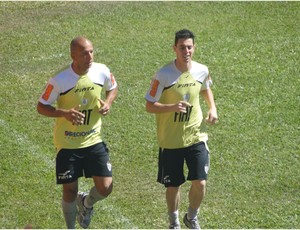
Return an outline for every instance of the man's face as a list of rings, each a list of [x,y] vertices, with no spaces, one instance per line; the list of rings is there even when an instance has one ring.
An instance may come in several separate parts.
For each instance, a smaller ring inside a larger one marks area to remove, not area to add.
[[[182,63],[187,63],[191,61],[192,59],[193,54],[195,49],[195,45],[193,43],[193,39],[189,38],[191,39],[179,39],[176,45],[173,46],[173,48],[176,54],[176,60]]]
[[[83,73],[86,73],[91,66],[93,61],[93,46],[90,42],[86,41],[83,42],[77,47],[72,54],[72,57],[74,65]]]

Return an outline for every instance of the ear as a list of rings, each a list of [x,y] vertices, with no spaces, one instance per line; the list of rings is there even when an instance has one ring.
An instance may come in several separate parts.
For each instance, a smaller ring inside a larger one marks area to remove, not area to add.
[[[74,60],[75,55],[74,55],[72,51],[70,54],[71,59]]]
[[[176,52],[176,45],[174,43],[173,47],[173,51]]]

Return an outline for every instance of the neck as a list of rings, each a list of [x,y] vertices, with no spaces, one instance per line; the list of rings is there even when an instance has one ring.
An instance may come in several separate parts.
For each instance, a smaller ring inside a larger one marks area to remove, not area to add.
[[[78,66],[76,66],[73,62],[71,65],[71,67],[76,74],[80,76],[84,75],[89,71],[87,70],[80,70],[82,69],[78,68]]]
[[[176,58],[175,63],[176,68],[182,72],[186,72],[190,70],[191,68],[191,64],[190,60],[189,62],[183,62],[185,63],[179,62]]]

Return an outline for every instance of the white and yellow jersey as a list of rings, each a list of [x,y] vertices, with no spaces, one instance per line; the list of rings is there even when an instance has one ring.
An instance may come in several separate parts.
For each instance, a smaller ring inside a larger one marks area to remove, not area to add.
[[[100,134],[101,134],[101,118],[98,111],[100,107],[100,102],[97,100],[101,98],[102,87],[108,92],[118,86],[113,75],[105,64],[93,63],[87,74],[80,76],[75,73],[72,69],[71,66],[54,77],[50,79],[43,93],[39,99],[39,102],[46,105],[53,105],[55,102],[57,108],[66,109],[71,109],[77,106],[79,111],[85,114],[85,119],[83,125],[77,126],[68,121],[62,117],[57,118],[54,130],[54,143],[58,151],[63,148],[72,149],[88,147],[102,141]]]
[[[173,149],[187,147],[202,141],[206,142],[208,137],[206,133],[200,131],[200,129],[203,118],[202,112],[199,101],[200,91],[209,88],[211,83],[209,76],[208,68],[204,65],[193,61],[192,66],[189,72],[181,73],[176,67],[174,61],[159,70],[153,78],[150,88],[146,94],[145,99],[151,102],[159,102],[163,104],[172,104],[177,103],[180,101],[188,101],[192,106],[188,108],[186,113],[169,112],[156,114],[157,126],[157,135],[160,148],[163,148]]]

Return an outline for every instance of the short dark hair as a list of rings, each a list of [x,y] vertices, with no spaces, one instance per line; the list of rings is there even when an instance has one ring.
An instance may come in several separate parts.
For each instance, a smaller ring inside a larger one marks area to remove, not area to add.
[[[177,44],[178,40],[183,38],[184,39],[190,39],[190,37],[193,41],[193,45],[194,44],[194,40],[195,36],[194,36],[193,32],[189,31],[191,30],[185,29],[184,29],[177,31],[175,34],[175,45]]]

